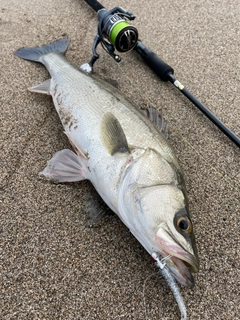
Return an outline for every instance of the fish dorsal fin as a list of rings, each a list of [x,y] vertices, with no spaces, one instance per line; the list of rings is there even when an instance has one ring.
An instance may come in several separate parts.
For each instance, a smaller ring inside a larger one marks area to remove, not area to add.
[[[29,91],[34,92],[46,94],[50,95],[50,87],[51,79],[49,79],[43,82],[42,83],[30,88],[28,88]]]
[[[140,107],[139,106],[140,111],[147,117],[150,119],[150,120],[158,129],[165,137],[167,139],[169,135],[168,130],[168,125],[167,121],[163,118],[162,109],[158,110],[157,110],[151,106],[146,108]]]
[[[112,113],[108,112],[109,113],[106,113],[103,119],[101,127],[101,134],[102,140],[105,146],[110,154],[113,155],[118,152],[129,152],[129,150],[125,134],[118,120]]]

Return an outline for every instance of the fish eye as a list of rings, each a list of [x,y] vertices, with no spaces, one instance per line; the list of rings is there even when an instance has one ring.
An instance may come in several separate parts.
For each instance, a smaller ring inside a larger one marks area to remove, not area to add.
[[[177,222],[177,227],[183,232],[188,233],[192,232],[192,224],[190,220],[186,217],[180,217]]]

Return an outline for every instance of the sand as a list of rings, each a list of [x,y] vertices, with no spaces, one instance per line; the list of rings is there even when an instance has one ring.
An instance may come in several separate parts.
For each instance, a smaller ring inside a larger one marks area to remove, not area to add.
[[[88,214],[85,207],[85,195],[93,192],[91,185],[86,181],[68,184],[53,184],[37,176],[56,151],[70,147],[54,108],[51,97],[28,92],[27,88],[48,79],[48,74],[43,66],[21,60],[12,54],[18,47],[42,45],[67,35],[72,40],[66,57],[73,63],[79,65],[90,59],[93,39],[97,31],[96,13],[83,1],[71,0],[46,1],[26,0],[0,0],[0,40],[1,44],[0,75],[1,134],[0,149],[0,319],[149,319],[180,319],[179,310],[167,285],[147,254],[130,232],[115,215],[106,216],[95,228],[87,228]],[[188,319],[239,319],[239,273],[239,212],[240,150],[179,92],[169,83],[161,82],[134,51],[122,56],[122,61],[119,65],[99,47],[100,58],[94,68],[95,74],[117,81],[120,88],[134,103],[145,106],[150,102],[158,108],[162,108],[171,128],[170,141],[178,157],[184,172],[200,258],[200,272],[195,276],[196,284],[193,290],[181,288],[188,312]],[[119,5],[136,15],[135,25],[143,42],[174,68],[176,77],[201,101],[233,131],[240,137],[240,58],[239,54],[240,40],[239,2],[235,0],[189,1],[128,1],[114,2],[105,0],[101,3],[108,8]]]

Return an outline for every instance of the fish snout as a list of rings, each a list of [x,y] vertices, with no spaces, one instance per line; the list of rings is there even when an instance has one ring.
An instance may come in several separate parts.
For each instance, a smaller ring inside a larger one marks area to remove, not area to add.
[[[155,239],[159,248],[159,252],[162,257],[166,259],[166,263],[170,269],[176,279],[179,283],[188,288],[194,288],[194,278],[192,274],[198,272],[199,268],[199,264],[198,257],[184,249],[167,231],[161,228],[157,233]]]

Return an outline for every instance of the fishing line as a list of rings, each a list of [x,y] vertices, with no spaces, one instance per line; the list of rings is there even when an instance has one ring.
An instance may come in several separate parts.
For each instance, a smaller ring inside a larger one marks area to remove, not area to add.
[[[153,259],[154,259],[156,264],[159,268],[162,275],[168,284],[174,297],[175,298],[179,308],[181,315],[181,320],[186,320],[187,318],[187,314],[185,304],[182,296],[180,292],[177,284],[168,267],[166,263],[166,261],[172,257],[173,256],[169,255],[160,259],[160,257],[155,252],[151,254]],[[158,273],[154,273],[150,275],[144,280],[143,289],[143,302],[145,315],[145,319],[147,320],[147,310],[145,297],[145,293],[146,283],[149,279]]]
[[[237,192],[239,192],[239,187],[237,186],[231,182],[231,177],[226,173],[221,172],[221,171],[217,165],[214,166],[210,164],[208,160],[189,142],[187,138],[185,138],[176,125],[172,123],[171,125],[170,123],[170,127],[174,128],[175,131],[184,143],[197,155],[203,160],[205,164],[207,164],[210,169],[211,169],[231,187]],[[144,100],[151,106],[157,110],[158,109],[157,107],[144,92],[124,70],[120,64],[117,64],[119,69],[124,77],[130,82],[131,86],[133,86],[139,93]],[[201,177],[197,174],[197,170],[196,172],[196,173],[199,178]],[[226,177],[227,175],[228,179]]]
[[[146,282],[152,277],[157,275],[159,273],[154,272],[156,273],[153,273],[147,277],[144,281],[142,295],[143,293],[143,304],[145,316],[145,319],[147,320],[147,309],[145,296]]]

